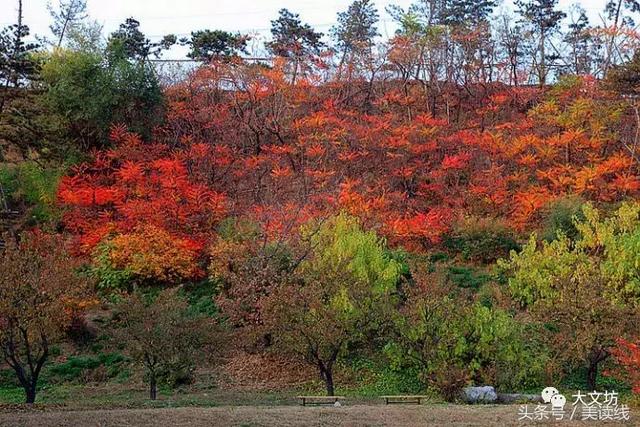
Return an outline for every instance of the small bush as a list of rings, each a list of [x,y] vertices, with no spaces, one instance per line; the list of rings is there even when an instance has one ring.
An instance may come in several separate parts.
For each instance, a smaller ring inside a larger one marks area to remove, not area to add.
[[[431,382],[442,398],[448,402],[454,402],[460,398],[463,388],[468,384],[470,375],[467,369],[450,365],[449,369],[436,371],[431,378]]]
[[[17,166],[0,166],[0,182],[7,196],[16,203],[22,203],[30,207],[30,218],[33,223],[42,223],[57,219],[60,213],[56,205],[56,197],[59,181],[64,172],[63,168],[44,168],[33,162],[25,162]]]
[[[8,387],[0,387],[0,404],[18,404],[24,402],[24,392],[23,388],[19,387]]]
[[[97,368],[100,364],[99,360],[95,357],[91,356],[81,356],[75,357],[71,356],[66,362],[52,366],[49,370],[49,374],[51,378],[57,377],[58,380],[63,381],[73,381],[79,379],[84,370]]]
[[[477,290],[490,280],[492,278],[488,275],[483,273],[476,273],[473,268],[461,266],[449,266],[447,276],[449,280],[459,287],[464,288]]]
[[[110,243],[101,243],[95,248],[93,256],[94,261],[89,273],[98,279],[98,288],[100,292],[108,296],[115,296],[120,291],[128,289],[132,281],[133,275],[131,271],[127,269],[121,270],[116,267],[110,257],[111,247]]]
[[[349,361],[349,369],[354,372],[358,386],[357,390],[357,394],[363,396],[397,395],[404,394],[421,394],[424,390],[424,385],[419,379],[419,372],[412,368],[400,369],[395,368],[384,361],[376,361],[365,358],[357,358]]]
[[[96,356],[71,356],[65,362],[50,366],[47,372],[47,377],[50,381],[57,382],[69,382],[76,381],[81,383],[92,382],[102,382],[120,375],[123,363],[127,361],[121,353],[102,353]]]
[[[445,238],[445,246],[450,250],[456,253],[459,253],[467,260],[489,264],[494,262],[496,259],[506,257],[511,250],[519,250],[520,246],[516,240],[516,237],[512,230],[502,221],[490,218],[480,218],[470,217],[462,221],[455,226],[453,232]]]
[[[543,227],[541,237],[545,240],[550,242],[557,238],[558,233],[561,233],[573,240],[577,239],[579,233],[574,224],[574,218],[580,220],[584,219],[582,208],[584,201],[578,197],[572,197],[560,198],[548,204],[543,211]]]
[[[218,293],[219,285],[209,280],[205,280],[205,281],[194,284],[185,285],[181,290],[181,296],[185,297],[189,304],[189,311],[195,315],[205,315],[209,317],[217,318],[221,312],[215,302],[215,297]]]

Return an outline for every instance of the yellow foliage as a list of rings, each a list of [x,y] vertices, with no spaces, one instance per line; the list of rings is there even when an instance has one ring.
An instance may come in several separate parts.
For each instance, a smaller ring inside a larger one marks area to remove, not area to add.
[[[171,281],[192,278],[200,273],[197,267],[196,256],[197,251],[193,242],[171,236],[168,232],[152,225],[145,225],[128,234],[119,235],[110,240],[111,247],[110,258],[115,268],[126,269],[142,279],[153,279],[161,281]]]

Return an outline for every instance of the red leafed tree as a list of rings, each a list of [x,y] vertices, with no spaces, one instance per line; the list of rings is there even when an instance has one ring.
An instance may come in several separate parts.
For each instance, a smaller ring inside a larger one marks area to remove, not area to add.
[[[116,147],[95,154],[95,161],[78,167],[60,186],[60,201],[68,207],[64,224],[79,237],[85,252],[115,235],[138,236],[140,224],[152,225],[175,240],[175,247],[196,247],[199,255],[205,254],[215,226],[223,216],[247,217],[262,224],[266,235],[288,234],[287,225],[302,223],[313,217],[326,217],[343,210],[359,218],[366,227],[374,228],[394,243],[422,251],[438,244],[456,221],[465,216],[488,216],[505,219],[510,227],[525,231],[536,227],[546,207],[556,199],[571,195],[598,202],[615,202],[640,195],[637,163],[613,127],[620,114],[620,105],[586,77],[570,80],[545,93],[536,88],[468,87],[468,98],[462,99],[458,89],[441,87],[435,97],[447,100],[447,108],[433,103],[434,95],[404,82],[323,82],[320,76],[311,74],[292,85],[281,63],[270,69],[233,62],[215,63],[199,68],[185,81],[167,89],[167,121],[156,133],[156,141],[148,144],[117,126],[111,134]],[[398,39],[389,60],[412,69],[412,50]]]
[[[66,210],[63,218],[66,228],[79,238],[81,252],[90,253],[101,243],[110,243],[112,260],[118,268],[132,268],[133,272],[149,279],[165,280],[171,277],[194,278],[203,273],[196,265],[184,266],[185,261],[195,263],[215,230],[216,225],[226,212],[226,196],[214,189],[215,181],[209,182],[210,176],[205,169],[219,170],[225,168],[216,164],[213,150],[206,158],[212,161],[205,168],[197,164],[202,147],[195,145],[188,150],[177,150],[161,143],[145,143],[136,135],[115,126],[112,132],[114,148],[96,154],[94,161],[77,166],[69,176],[63,179],[59,188],[59,201]],[[172,253],[177,256],[166,256]]]
[[[640,346],[637,342],[633,342],[620,338],[616,341],[618,346],[612,349],[611,353],[614,357],[619,365],[619,369],[617,371],[609,372],[610,375],[618,376],[623,380],[630,383],[635,394],[640,394]]]

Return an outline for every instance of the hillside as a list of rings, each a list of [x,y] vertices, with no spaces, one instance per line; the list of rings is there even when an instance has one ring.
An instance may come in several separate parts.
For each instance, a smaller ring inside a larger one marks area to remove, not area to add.
[[[30,43],[19,2],[19,22],[0,33],[0,349],[0,405],[25,402],[81,409],[133,407],[289,404],[296,393],[339,395],[370,406],[381,395],[428,395],[431,402],[461,403],[481,386],[492,386],[491,403],[506,393],[546,393],[565,404],[581,390],[616,390],[627,405],[640,394],[640,249],[640,55],[635,53],[640,40],[628,19],[640,9],[623,1],[606,6],[613,26],[590,26],[585,19],[561,25],[566,14],[551,1],[517,2],[519,21],[493,20],[494,2],[419,2],[408,9],[388,8],[398,32],[381,42],[375,28],[379,14],[370,0],[357,0],[338,18],[328,47],[320,33],[284,8],[277,13],[262,57],[249,57],[250,35],[201,29],[182,39],[170,34],[153,43],[130,17],[106,38],[85,19],[86,2],[58,4],[68,14],[52,13],[59,42]],[[163,54],[174,46],[188,49],[189,71],[177,76],[160,75]],[[491,416],[485,411],[443,406],[433,420]],[[347,423],[369,410],[355,407],[344,417],[330,420]],[[272,407],[271,412],[297,418],[299,411]],[[427,418],[421,409],[406,415],[409,423]],[[232,423],[240,419],[223,408],[214,412]],[[48,423],[67,422],[63,414],[51,412]],[[495,421],[506,420],[508,407],[496,409]],[[250,409],[241,419],[260,419]],[[373,407],[372,422],[385,415]],[[152,416],[141,408],[140,423]]]

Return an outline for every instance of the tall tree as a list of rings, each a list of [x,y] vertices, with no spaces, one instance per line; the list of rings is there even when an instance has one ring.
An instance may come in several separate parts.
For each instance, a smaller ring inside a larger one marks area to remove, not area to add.
[[[23,24],[23,1],[18,0],[17,23],[4,28],[0,33],[0,84],[3,89],[0,95],[0,115],[1,115],[8,96],[8,89],[12,87],[17,87],[33,78],[37,72],[38,64],[34,59],[32,55],[39,47],[36,43],[28,42],[25,40],[29,35],[29,27]]]
[[[409,6],[407,13],[416,16],[421,23],[428,27],[436,25],[444,24],[447,16],[447,6],[449,2],[448,0],[417,0]]]
[[[579,74],[589,74],[592,68],[591,66],[595,52],[591,49],[592,37],[589,30],[591,29],[589,20],[584,9],[578,6],[572,12],[571,21],[568,27],[568,31],[565,35],[564,40],[569,47],[569,56],[566,61],[570,64],[571,73]]]
[[[295,355],[317,369],[326,387],[327,395],[334,396],[335,389],[333,373],[336,363],[349,346],[353,347],[366,341],[367,333],[385,321],[384,312],[393,299],[402,269],[402,264],[391,257],[385,246],[385,242],[379,239],[375,233],[363,231],[356,219],[341,214],[318,227],[314,225],[303,227],[303,233],[311,244],[313,253],[301,263],[295,278],[282,283],[265,299],[264,308],[265,325],[273,332],[275,350]]]
[[[614,63],[613,59],[616,41],[616,39],[619,34],[619,29],[624,26],[634,27],[633,19],[624,13],[627,12],[640,12],[640,0],[608,0],[605,6],[605,12],[608,19],[611,23],[610,36],[607,42],[603,67],[603,74],[606,74],[610,67]]]
[[[508,71],[508,75],[507,82],[512,85],[517,86],[520,84],[519,77],[523,53],[527,44],[523,29],[521,25],[513,22],[513,18],[503,13],[499,18],[497,28],[498,45],[500,49],[499,55],[507,65]]]
[[[21,385],[24,389],[27,403],[35,403],[38,381],[42,368],[49,356],[51,346],[64,337],[74,315],[87,304],[91,282],[77,273],[78,261],[72,258],[64,246],[60,237],[37,234],[23,236],[19,243],[13,237],[6,238],[6,246],[0,255],[0,347],[5,364],[14,370]]]
[[[346,11],[338,13],[337,24],[331,30],[331,34],[335,41],[336,47],[341,56],[339,68],[340,66],[340,70],[346,61],[352,62],[354,57],[360,55],[370,53],[374,45],[375,38],[379,35],[376,26],[379,20],[379,15],[375,4],[370,0],[355,0]]]
[[[490,0],[475,1],[471,0],[452,0],[447,4],[444,21],[452,30],[452,41],[453,49],[460,53],[455,53],[453,61],[455,67],[462,71],[462,83],[466,84],[475,81],[488,82],[492,77],[492,57],[493,45],[490,25],[488,19],[496,5],[496,1]]]
[[[72,50],[89,52],[94,53],[99,53],[105,51],[105,41],[103,35],[103,27],[98,21],[92,20],[94,21],[80,22],[68,29],[67,42],[67,47]]]
[[[299,70],[306,60],[315,55],[319,54],[321,49],[324,45],[321,39],[323,34],[314,30],[309,24],[303,24],[298,14],[295,14],[286,9],[280,9],[278,18],[271,21],[271,28],[272,40],[265,44],[271,53],[277,56],[290,59],[293,63],[292,79],[292,83],[295,83]]]
[[[213,319],[200,315],[195,315],[190,312],[188,303],[179,294],[177,288],[163,290],[154,300],[137,293],[129,297],[116,308],[114,331],[116,337],[125,347],[133,359],[144,367],[146,378],[149,384],[149,398],[154,401],[157,397],[157,386],[160,381],[170,381],[177,375],[190,376],[199,361],[204,359],[204,348],[215,351],[220,349],[209,346],[217,343],[221,335]]]
[[[162,51],[168,49],[177,42],[177,37],[171,34],[164,36],[158,43],[152,43],[140,29],[140,22],[130,16],[124,23],[120,24],[119,29],[111,34],[108,40],[107,47],[108,56],[116,60],[123,58],[138,61],[146,61],[150,55],[158,57]]]
[[[154,70],[148,63],[116,56],[112,53],[63,50],[54,51],[41,70],[42,80],[47,83],[46,102],[66,127],[70,139],[74,141],[82,148],[102,146],[108,143],[109,129],[114,124],[123,124],[145,136],[149,136],[154,125],[160,120],[162,109],[162,94],[159,82]]]
[[[443,20],[446,24],[457,26],[464,26],[470,28],[475,28],[481,23],[486,22],[496,6],[496,0],[450,0],[446,5]]]
[[[73,27],[81,23],[88,16],[86,12],[87,7],[86,0],[59,0],[57,9],[53,7],[50,2],[47,6],[53,21],[53,22],[50,26],[51,31],[57,39],[57,47],[61,46],[65,37]]]
[[[188,57],[196,60],[208,62],[214,59],[220,59],[227,60],[242,53],[246,53],[247,42],[251,39],[249,37],[238,33],[234,34],[229,32],[218,30],[207,30],[192,31],[190,39],[181,39],[181,44],[190,46],[190,51],[187,55]]]
[[[108,41],[107,50],[114,55],[131,59],[139,60],[143,60],[147,59],[151,51],[151,42],[139,28],[141,23],[130,16],[124,23],[120,24],[119,29],[111,34]]]
[[[559,29],[561,21],[566,17],[566,13],[556,9],[558,0],[516,0],[515,4],[519,13],[530,26],[532,34],[535,34],[537,38],[537,46],[532,57],[536,65],[535,66],[538,82],[542,86],[546,85],[549,72],[549,61],[553,62],[558,57],[557,53],[550,53],[548,49],[550,42],[551,35]]]

